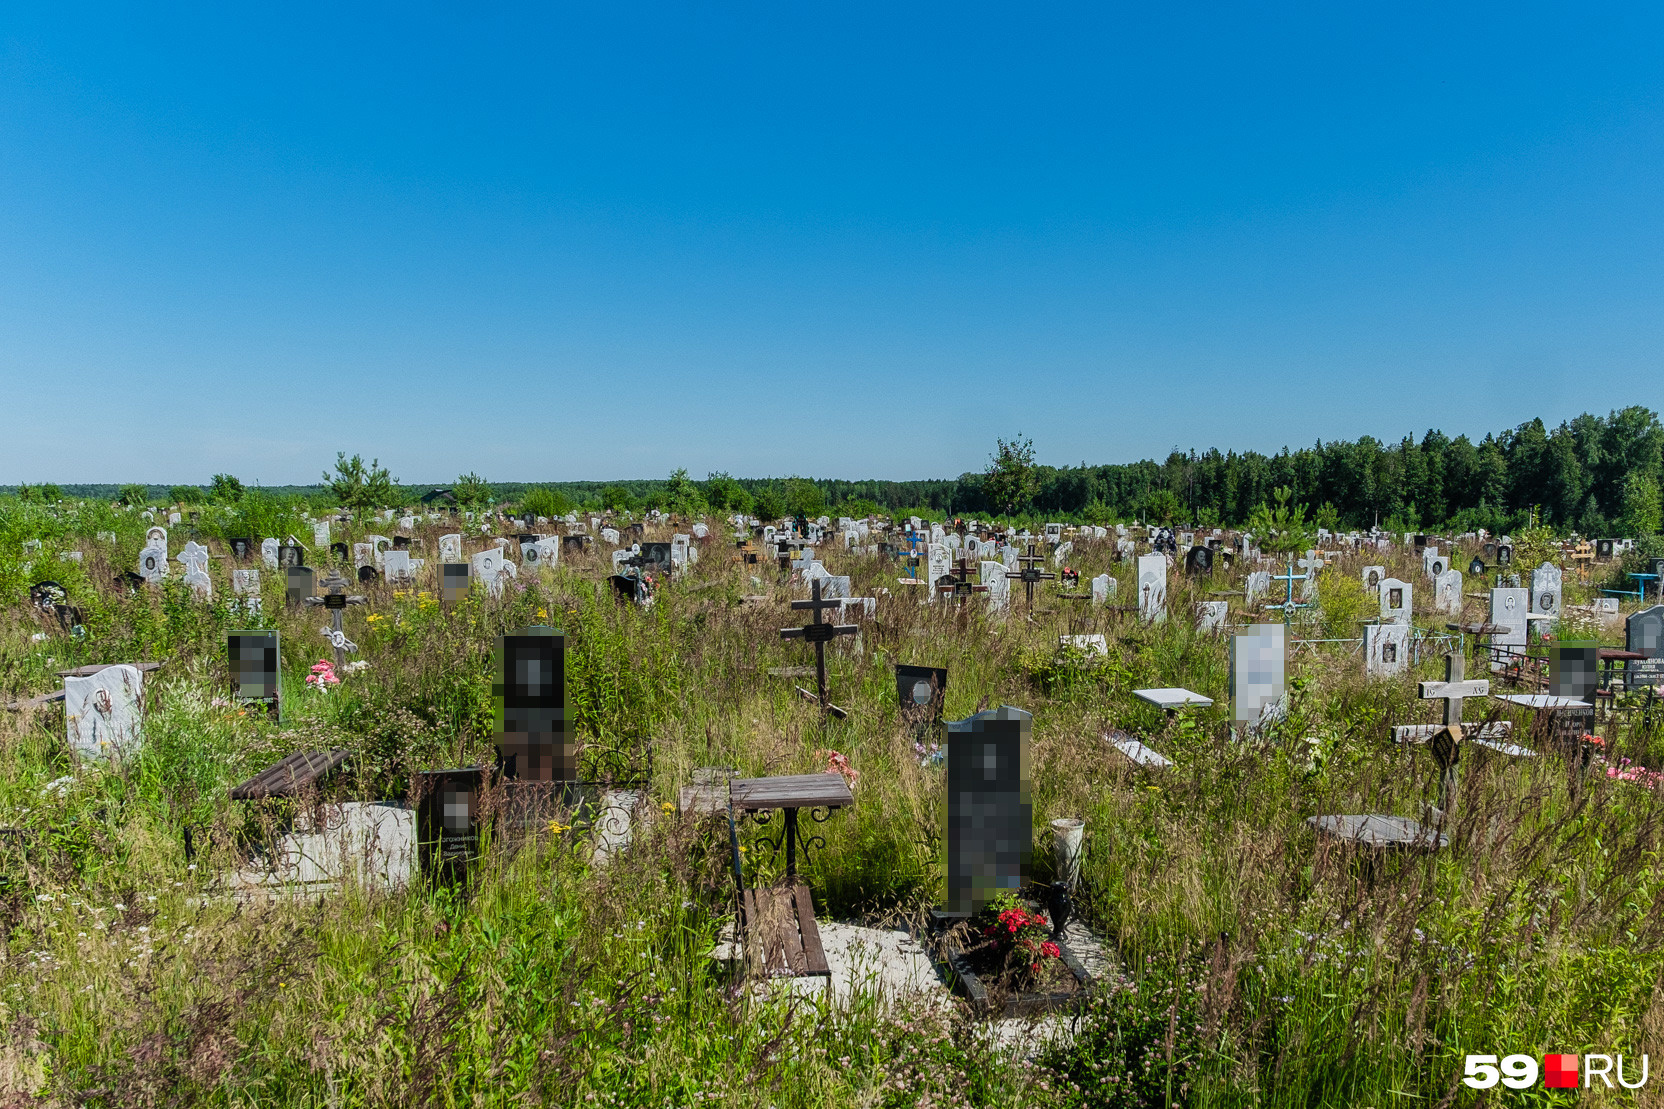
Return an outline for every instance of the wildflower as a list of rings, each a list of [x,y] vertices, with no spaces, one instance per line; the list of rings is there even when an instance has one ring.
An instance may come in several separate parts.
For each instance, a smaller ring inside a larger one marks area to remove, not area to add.
[[[359,659],[348,663],[343,666],[341,673],[351,675],[359,673],[369,668],[371,664],[366,660]]]
[[[667,816],[675,814],[675,806],[668,802],[661,803],[661,811]]]
[[[549,830],[552,834],[559,835],[571,829],[571,825],[563,825],[557,820],[551,820],[548,826]]]

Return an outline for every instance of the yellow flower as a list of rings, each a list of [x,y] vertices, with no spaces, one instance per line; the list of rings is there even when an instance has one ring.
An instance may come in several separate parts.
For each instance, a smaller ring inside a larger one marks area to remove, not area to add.
[[[548,826],[551,833],[558,835],[570,830],[571,826],[567,825],[563,825],[557,820],[551,820]]]
[[[675,806],[669,802],[665,802],[660,805],[662,810],[667,816],[675,813]]]
[[[537,613],[537,616],[541,619],[547,619],[547,613],[546,609],[540,608]]]

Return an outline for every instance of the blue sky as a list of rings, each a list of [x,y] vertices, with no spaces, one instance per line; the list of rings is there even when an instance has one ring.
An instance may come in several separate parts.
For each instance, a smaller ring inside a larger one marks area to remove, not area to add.
[[[1043,462],[1119,462],[1193,447],[1271,450],[1331,438],[1488,430],[1637,403],[1664,409],[1664,8],[1400,5],[306,5],[58,4],[0,13],[0,423],[0,480],[201,482],[220,471],[268,484],[314,481],[339,449],[377,456],[402,480],[438,482],[470,469],[501,481],[648,477],[688,470],[860,477],[950,476],[983,466],[996,436],[1031,435]]]

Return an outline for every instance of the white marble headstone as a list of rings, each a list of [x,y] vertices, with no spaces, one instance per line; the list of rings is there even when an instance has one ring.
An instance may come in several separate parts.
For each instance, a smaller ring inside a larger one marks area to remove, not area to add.
[[[1373,677],[1390,677],[1399,674],[1408,665],[1409,643],[1409,625],[1404,623],[1384,623],[1376,625],[1365,625],[1364,632],[1365,669],[1367,675]]]
[[[936,588],[938,581],[951,572],[951,555],[944,543],[932,542],[927,549],[927,567],[930,597],[933,601],[936,595]]]
[[[1245,601],[1250,601],[1269,592],[1271,579],[1270,571],[1259,570],[1250,572],[1245,576],[1244,587]]]
[[[135,666],[123,664],[108,667],[92,675],[83,677],[70,676],[64,679],[66,728],[70,746],[80,757],[100,760],[135,755],[142,740],[142,674]]]
[[[207,570],[209,555],[207,549],[194,541],[190,541],[176,558],[184,567],[183,580],[201,600],[207,601],[212,599],[212,583]]]
[[[1227,601],[1204,601],[1196,603],[1196,628],[1199,633],[1210,634],[1221,632],[1224,628],[1228,614],[1229,606]]]
[[[1010,590],[1011,582],[1006,576],[1007,571],[1003,563],[984,560],[979,563],[979,583],[988,587],[987,598],[990,611],[1003,612],[1009,608],[1011,594]]]
[[[1525,588],[1492,588],[1490,595],[1490,624],[1510,629],[1505,633],[1498,633],[1491,636],[1489,641],[1492,646],[1507,647],[1518,649],[1526,646],[1529,639],[1529,630],[1527,616],[1530,610],[1529,593]]]
[[[146,546],[140,553],[138,573],[149,583],[157,583],[168,576],[168,556],[165,548],[158,546]]]
[[[1055,568],[1065,566],[1065,561],[1069,554],[1073,548],[1073,541],[1068,541],[1059,544],[1052,553],[1052,563]]]
[[[1167,583],[1167,562],[1164,554],[1140,555],[1137,562],[1139,609],[1140,618],[1148,622],[1162,622],[1165,618]]]
[[[1107,604],[1118,588],[1118,580],[1106,573],[1091,579],[1091,603],[1095,605]]]
[[[1407,624],[1411,622],[1413,611],[1413,589],[1410,583],[1401,581],[1395,578],[1387,578],[1381,583],[1380,594],[1380,619],[1382,623],[1400,623]]]
[[[1459,570],[1449,569],[1435,579],[1435,608],[1443,614],[1460,617],[1463,610],[1463,575]]]
[[[146,530],[146,546],[152,546],[165,549],[168,544],[168,532],[166,528],[159,526],[154,526]]]
[[[439,536],[438,543],[439,557],[441,562],[457,563],[463,561],[463,538],[459,532]]]
[[[1363,568],[1361,575],[1363,585],[1370,593],[1376,593],[1387,576],[1385,567],[1381,565],[1370,565]]]

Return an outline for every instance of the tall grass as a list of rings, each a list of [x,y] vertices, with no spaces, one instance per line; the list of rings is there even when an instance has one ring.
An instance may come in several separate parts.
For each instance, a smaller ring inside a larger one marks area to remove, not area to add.
[[[615,605],[594,562],[525,577],[498,602],[480,594],[452,608],[381,588],[346,623],[370,667],[324,695],[303,686],[307,666],[327,653],[317,610],[285,610],[280,577],[266,574],[265,620],[282,631],[286,700],[281,724],[228,705],[224,631],[254,623],[222,598],[203,606],[172,587],[126,597],[110,580],[136,553],[143,527],[119,513],[65,524],[51,542],[86,550],[82,564],[55,564],[92,634],[73,642],[24,605],[21,539],[47,519],[0,520],[1,654],[9,696],[46,692],[69,662],[168,658],[150,679],[145,751],[124,767],[73,766],[52,709],[0,718],[0,822],[22,834],[0,836],[0,1082],[15,1102],[72,1105],[1410,1105],[1460,1100],[1464,1053],[1659,1052],[1664,891],[1657,858],[1664,812],[1652,789],[1575,770],[1516,718],[1545,757],[1518,761],[1467,748],[1446,852],[1371,860],[1313,838],[1306,817],[1346,811],[1419,816],[1438,790],[1428,753],[1391,745],[1390,725],[1435,718],[1412,682],[1442,675],[1434,658],[1398,681],[1364,681],[1361,658],[1333,645],[1297,655],[1288,719],[1277,731],[1243,744],[1227,729],[1225,641],[1195,632],[1187,606],[1220,583],[1173,582],[1167,622],[1154,628],[1043,595],[1034,614],[920,605],[880,559],[850,559],[857,592],[880,596],[876,618],[828,652],[833,695],[850,719],[822,719],[770,670],[813,657],[778,631],[798,622],[771,570],[732,566],[719,542],[647,612]],[[1089,822],[1080,908],[1120,956],[1127,979],[1106,984],[1066,1045],[1025,1061],[994,1048],[965,1016],[740,992],[711,954],[731,916],[725,827],[673,811],[677,790],[698,766],[730,766],[747,775],[820,771],[834,749],[861,771],[856,805],[815,828],[827,841],[804,868],[824,917],[888,925],[916,923],[939,896],[941,771],[921,764],[894,702],[895,662],[948,666],[947,717],[1006,701],[1033,710],[1036,843],[1050,818],[1077,814]],[[233,896],[233,881],[291,812],[230,802],[225,789],[292,750],[344,745],[356,755],[338,796],[400,799],[417,770],[490,761],[490,655],[497,635],[534,623],[566,630],[572,709],[589,742],[652,755],[652,802],[631,849],[601,867],[571,829],[494,843],[465,887],[345,888],[331,896],[272,900]],[[1298,627],[1308,639],[1354,625],[1361,609],[1343,563]],[[1100,736],[1113,727],[1135,731],[1177,763],[1159,775],[1123,766]],[[1131,696],[1147,685],[1184,685],[1217,698],[1217,707],[1170,718]],[[1072,564],[1133,582],[1103,544],[1078,543]],[[1057,651],[1060,633],[1107,632],[1108,658]],[[1645,744],[1615,733],[1612,758],[1656,758]],[[89,536],[117,529],[113,549]]]

